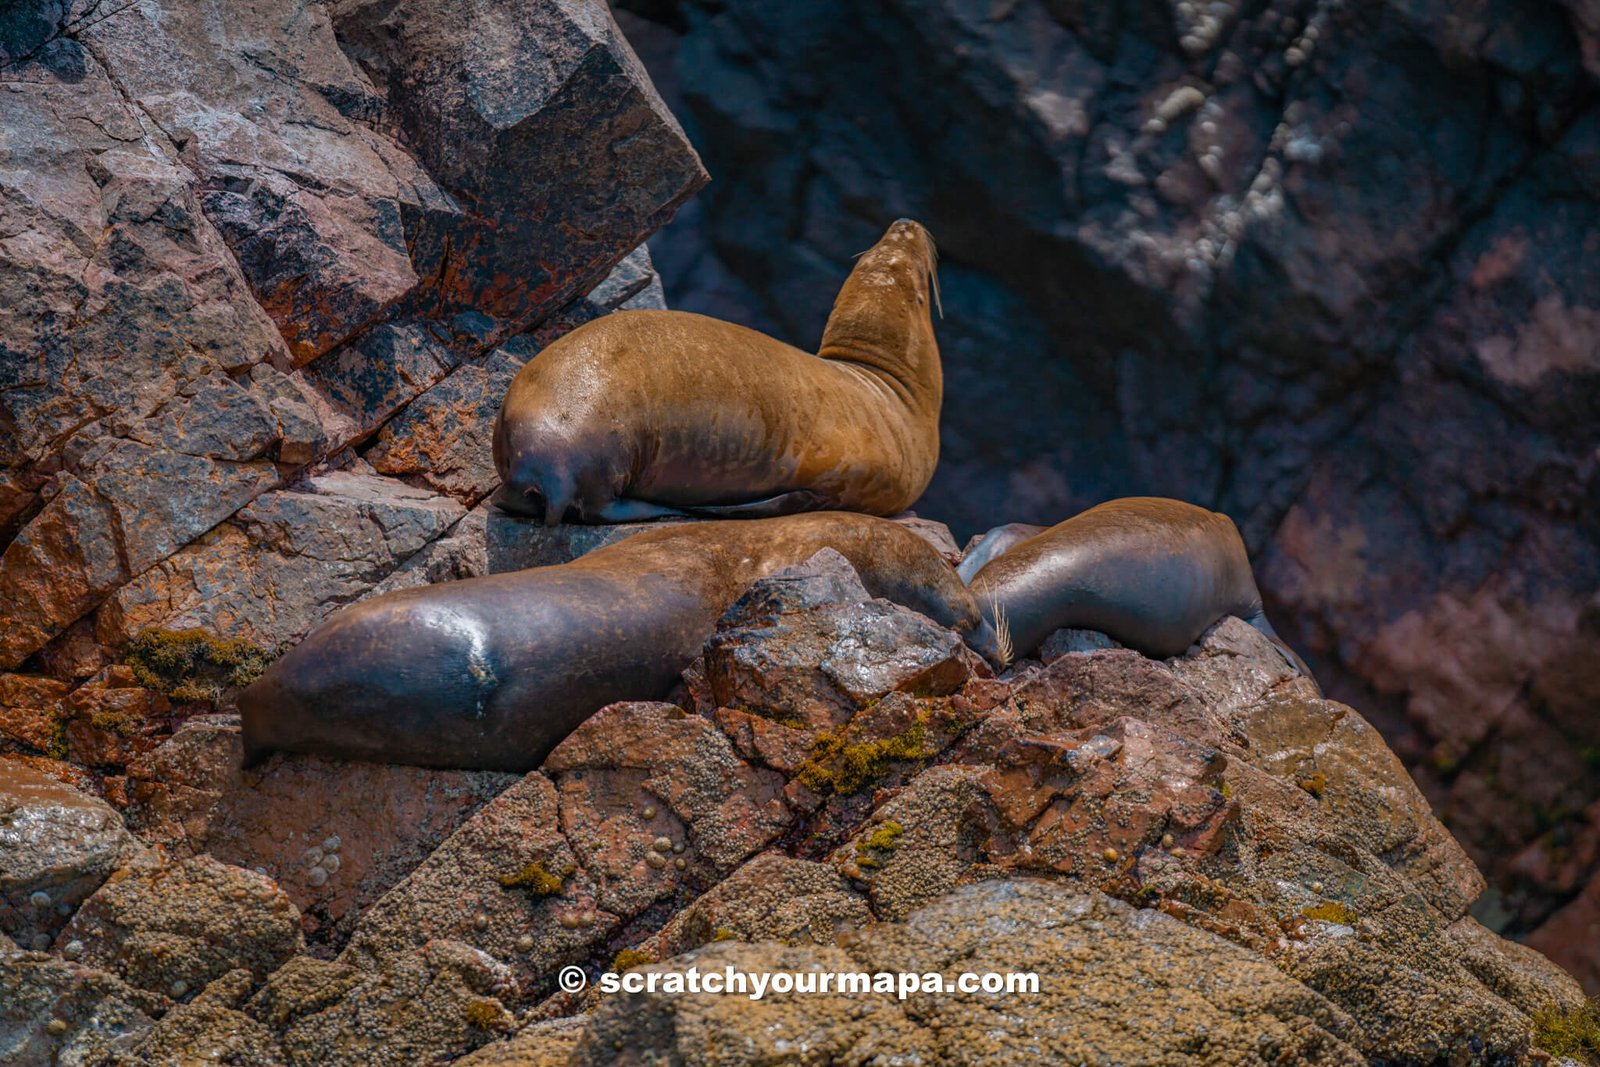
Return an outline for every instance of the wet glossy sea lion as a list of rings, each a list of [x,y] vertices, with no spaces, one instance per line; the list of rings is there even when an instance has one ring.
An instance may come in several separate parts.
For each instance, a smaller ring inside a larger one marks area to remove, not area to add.
[[[780,518],[678,525],[641,533],[565,564],[399,591],[357,603],[338,612],[273,665],[239,697],[248,762],[276,749],[391,763],[520,771],[536,768],[555,745],[599,708],[622,699],[662,699],[698,653],[724,611],[755,580],[832,547],[852,562],[868,591],[920,612],[960,632],[977,651],[996,658],[994,637],[953,568],[922,537],[889,520],[856,514],[824,512]]]
[[[546,521],[617,522],[688,513],[721,517],[758,517],[829,508],[889,516],[906,509],[925,489],[938,461],[942,374],[929,308],[935,265],[934,243],[920,224],[902,218],[868,251],[862,254],[835,302],[816,356],[749,329],[699,315],[666,311],[617,312],[584,325],[544,349],[517,374],[502,405],[492,439],[501,482],[500,507]]]
[[[1291,664],[1309,679],[1309,669],[1275,632],[1266,618],[1242,539],[1229,517],[1173,499],[1138,497],[1110,501],[1027,537],[1023,524],[994,528],[998,540],[968,582],[987,620],[1008,636],[1016,656],[1031,654],[1055,630],[1067,627],[1099,630],[1131,648],[1160,659],[1181,654],[1211,625],[1227,614],[1238,616],[1269,638]]]

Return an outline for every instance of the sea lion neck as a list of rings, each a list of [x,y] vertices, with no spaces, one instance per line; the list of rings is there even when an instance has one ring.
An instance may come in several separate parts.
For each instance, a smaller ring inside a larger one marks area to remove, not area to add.
[[[825,328],[818,354],[824,360],[854,364],[887,381],[913,409],[937,411],[942,401],[942,372],[932,323],[930,301],[936,255],[931,237],[921,225],[907,218],[893,224],[874,247],[861,255],[837,297]]]

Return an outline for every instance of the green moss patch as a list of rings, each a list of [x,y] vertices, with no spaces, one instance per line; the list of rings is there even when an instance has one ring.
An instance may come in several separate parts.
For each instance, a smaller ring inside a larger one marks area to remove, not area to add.
[[[1593,1067],[1600,1067],[1600,996],[1590,999],[1583,1007],[1571,1012],[1548,1009],[1533,1014],[1535,1044],[1542,1050],[1555,1056],[1571,1058]]]
[[[218,638],[198,629],[176,631],[155,629],[143,632],[129,645],[123,656],[123,662],[131,667],[139,684],[181,702],[216,702],[225,689],[245,687],[260,676],[276,655],[242,640]]]
[[[885,820],[869,835],[857,843],[857,865],[864,868],[879,868],[886,862],[889,854],[893,851],[904,832],[904,826],[892,820]]]
[[[891,761],[928,759],[938,751],[929,749],[925,719],[920,718],[904,731],[887,738],[850,742],[845,734],[825,733],[820,735],[797,773],[798,780],[817,793],[853,794],[884,776]]]

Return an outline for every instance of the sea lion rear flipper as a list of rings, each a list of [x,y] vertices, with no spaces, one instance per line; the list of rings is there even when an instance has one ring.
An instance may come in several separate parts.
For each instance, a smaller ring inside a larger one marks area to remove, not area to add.
[[[838,501],[812,490],[805,489],[791,491],[760,500],[736,504],[683,507],[682,513],[711,518],[769,518],[809,511],[833,509],[838,506]]]
[[[658,518],[685,515],[690,512],[640,500],[624,498],[618,498],[607,502],[599,511],[599,520],[606,523],[619,523],[645,521]]]

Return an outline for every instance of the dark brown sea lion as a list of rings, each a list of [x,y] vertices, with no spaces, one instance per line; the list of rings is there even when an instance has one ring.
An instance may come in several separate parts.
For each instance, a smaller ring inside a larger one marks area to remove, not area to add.
[[[276,749],[391,763],[524,771],[538,766],[550,750],[597,709],[620,699],[662,699],[700,650],[723,612],[755,580],[831,547],[850,560],[870,593],[900,603],[962,633],[978,651],[996,657],[994,637],[953,568],[920,536],[889,520],[848,513],[816,513],[772,519],[675,525],[633,536],[565,564],[405,590],[362,601],[341,610],[270,667],[239,699],[248,761]]]
[[[923,226],[902,218],[857,263],[837,297],[816,356],[749,329],[702,316],[670,311],[617,312],[586,324],[545,348],[518,373],[506,395],[494,432],[494,457],[502,482],[500,507],[558,522],[622,522],[680,513],[754,518],[828,508],[888,516],[904,510],[924,491],[938,460],[942,373],[928,305],[935,267],[935,248]]]
[[[1019,656],[1034,652],[1054,630],[1067,627],[1099,630],[1131,648],[1160,659],[1181,654],[1211,625],[1226,615],[1236,615],[1268,637],[1291,664],[1309,679],[1311,673],[1268,623],[1242,539],[1230,518],[1174,499],[1137,497],[1109,501],[1029,537],[1013,538],[1024,526],[997,527],[995,549],[968,582],[986,617]]]

